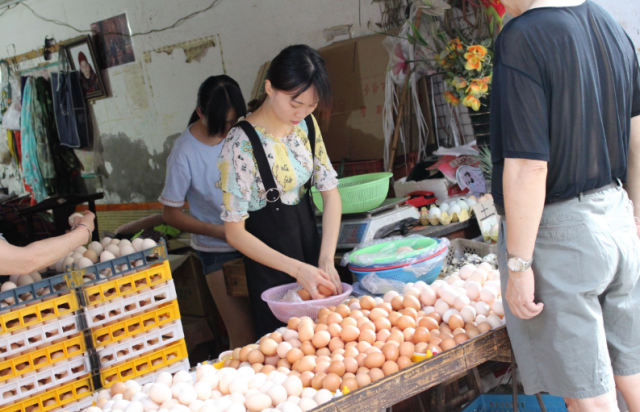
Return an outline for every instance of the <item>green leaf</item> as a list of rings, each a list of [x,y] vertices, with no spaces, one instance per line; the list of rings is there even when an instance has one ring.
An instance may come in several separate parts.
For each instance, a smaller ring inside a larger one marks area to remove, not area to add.
[[[481,45],[485,47],[485,48],[489,48],[491,46],[492,40],[490,39],[484,39],[486,40],[482,41]],[[492,30],[493,29],[493,25],[491,25]]]
[[[449,56],[451,54],[451,50],[446,49],[442,51],[439,56],[440,56],[441,61],[442,60]]]
[[[412,29],[413,35],[415,38],[417,43],[423,45],[423,46],[427,46],[429,45],[417,28],[411,21],[408,21]]]
[[[414,45],[415,45],[416,41],[416,39],[410,34],[407,35],[407,39],[409,43],[409,44]]]

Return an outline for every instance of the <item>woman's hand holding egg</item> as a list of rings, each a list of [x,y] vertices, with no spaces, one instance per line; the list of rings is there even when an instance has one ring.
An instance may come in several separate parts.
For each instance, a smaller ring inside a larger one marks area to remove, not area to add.
[[[301,262],[300,263],[293,275],[293,276],[301,286],[309,292],[314,300],[327,297],[318,290],[319,286],[323,286],[331,291],[331,295],[336,295],[336,286],[332,283],[329,275],[323,270]]]
[[[337,271],[335,268],[335,263],[332,258],[322,258],[321,256],[318,267],[322,270],[329,275],[331,281],[335,286],[338,295],[339,294],[343,293],[343,289],[341,280]]]

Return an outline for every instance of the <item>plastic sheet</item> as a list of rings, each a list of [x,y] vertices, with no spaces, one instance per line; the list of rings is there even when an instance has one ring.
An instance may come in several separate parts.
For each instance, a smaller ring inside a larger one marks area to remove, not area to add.
[[[374,294],[382,295],[390,291],[394,291],[400,294],[404,293],[405,282],[397,280],[389,279],[382,278],[377,275],[375,271],[363,277],[360,283],[364,289]]]
[[[441,252],[449,246],[449,240],[445,238],[439,239],[430,238],[419,235],[412,235],[405,237],[400,236],[369,241],[357,246],[353,251],[344,255],[341,263],[343,267],[349,265],[356,270],[363,269],[389,269],[394,267],[414,265],[420,263]]]
[[[2,120],[2,127],[7,130],[15,130],[20,131],[21,127],[20,123],[21,119],[21,105],[18,99],[14,99],[7,110],[4,114]]]

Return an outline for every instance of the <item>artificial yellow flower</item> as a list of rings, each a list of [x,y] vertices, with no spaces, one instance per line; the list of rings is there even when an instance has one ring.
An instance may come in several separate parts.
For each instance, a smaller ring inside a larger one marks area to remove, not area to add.
[[[468,52],[482,59],[487,55],[487,48],[481,45],[472,45],[474,46],[469,46],[467,49]]]
[[[457,38],[452,40],[451,40],[448,42],[450,47],[449,46],[449,50],[455,51],[459,51],[459,52],[463,51],[463,47],[461,43],[459,38]]]
[[[471,95],[475,97],[481,97],[488,92],[488,85],[483,82],[482,80],[478,79],[473,79],[471,85],[467,88],[466,93]]]
[[[471,53],[467,53],[463,56],[468,60],[465,64],[465,69],[470,71],[475,70],[480,71],[482,70],[482,66],[483,60]]]
[[[445,91],[443,94],[444,99],[448,102],[456,106],[460,104],[460,99],[451,92],[449,91]]]
[[[469,95],[461,102],[464,106],[472,108],[474,111],[478,111],[481,106],[479,99],[471,95]]]
[[[491,84],[492,80],[492,75],[489,75],[482,78],[476,80],[486,85],[487,85]]]
[[[459,90],[467,87],[468,85],[465,79],[461,77],[457,76],[458,77],[453,78],[451,82],[451,83],[455,88]]]

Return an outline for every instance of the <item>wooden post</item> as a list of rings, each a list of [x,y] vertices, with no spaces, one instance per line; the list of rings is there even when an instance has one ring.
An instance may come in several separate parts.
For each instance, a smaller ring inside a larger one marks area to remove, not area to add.
[[[393,168],[396,151],[402,119],[406,103],[406,97],[409,86],[410,79],[412,74],[410,73],[407,77],[403,86],[401,93],[399,106],[395,124],[395,127],[390,150],[389,165],[388,171],[393,173]],[[418,30],[420,26],[422,10],[418,9],[416,16],[416,21],[415,25]]]

